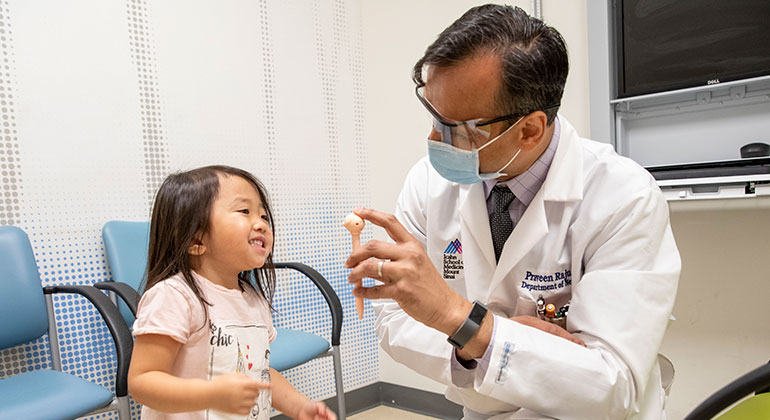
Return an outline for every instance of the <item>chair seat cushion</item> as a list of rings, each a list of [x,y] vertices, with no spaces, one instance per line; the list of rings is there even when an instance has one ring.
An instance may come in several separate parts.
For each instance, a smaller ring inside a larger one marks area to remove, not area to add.
[[[113,394],[107,389],[81,378],[54,370],[37,370],[6,378],[0,380],[0,418],[6,419],[71,419],[79,417],[94,410],[108,405],[113,398]]]
[[[770,393],[762,393],[748,398],[738,404],[730,409],[722,415],[716,418],[716,420],[747,420],[770,419]]]
[[[271,349],[270,363],[271,367],[278,371],[283,371],[295,367],[304,363],[327,351],[330,347],[329,342],[323,338],[317,335],[301,331],[282,328],[276,328],[277,332],[276,340],[270,345]]]

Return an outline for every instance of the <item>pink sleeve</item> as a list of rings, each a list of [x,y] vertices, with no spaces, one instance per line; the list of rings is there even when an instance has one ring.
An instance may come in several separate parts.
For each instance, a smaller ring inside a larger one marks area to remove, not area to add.
[[[138,307],[136,320],[133,326],[133,332],[135,336],[146,334],[155,334],[166,335],[183,344],[187,342],[191,334],[204,324],[203,309],[191,291],[187,290],[181,290],[179,286],[164,280],[143,294]]]

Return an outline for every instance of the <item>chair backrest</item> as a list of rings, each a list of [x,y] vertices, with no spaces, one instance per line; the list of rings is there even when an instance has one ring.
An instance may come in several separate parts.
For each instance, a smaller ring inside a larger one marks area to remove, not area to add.
[[[112,275],[114,281],[125,283],[141,293],[140,288],[146,269],[149,241],[149,222],[109,221],[103,227],[102,234],[108,261]],[[119,300],[119,308],[123,317],[130,327],[134,321],[134,317],[130,310],[123,302]]]
[[[753,370],[736,379],[713,394],[692,411],[684,420],[709,420],[726,408],[753,392],[763,392],[765,387],[770,386],[770,362]],[[753,396],[743,401],[718,417],[718,420],[731,420],[744,419],[749,420],[770,418],[770,399],[768,394],[762,393]]]
[[[48,322],[47,311],[40,278],[33,251],[28,237],[21,229],[11,226],[0,226],[0,350],[31,341],[40,337],[48,331]]]

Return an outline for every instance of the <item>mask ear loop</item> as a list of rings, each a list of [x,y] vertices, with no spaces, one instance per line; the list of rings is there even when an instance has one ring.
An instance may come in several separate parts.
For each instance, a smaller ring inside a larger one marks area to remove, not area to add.
[[[524,117],[520,117],[517,121],[494,138],[483,145],[476,150],[480,151],[489,145],[496,141],[517,125]]]
[[[524,118],[522,115],[516,122],[501,133],[493,139],[489,141],[476,150],[482,150],[482,149],[500,138],[520,122]],[[501,172],[504,170],[514,161],[521,151],[521,148],[519,148],[512,158],[502,167],[496,173],[501,176],[508,176],[508,174]]]
[[[502,176],[508,176],[508,174],[501,172],[504,170],[512,163],[519,154],[521,151],[521,149],[519,148],[512,158],[508,161],[508,163],[498,170],[497,173]]]

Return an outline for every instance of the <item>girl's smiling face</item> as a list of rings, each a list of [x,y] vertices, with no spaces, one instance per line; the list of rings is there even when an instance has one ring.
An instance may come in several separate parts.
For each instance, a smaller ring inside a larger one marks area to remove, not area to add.
[[[272,249],[273,237],[268,218],[258,192],[252,184],[239,176],[219,174],[219,191],[212,205],[208,232],[199,238],[199,243],[189,248],[194,262],[195,270],[211,281],[232,288],[238,288],[237,273],[263,266]]]

